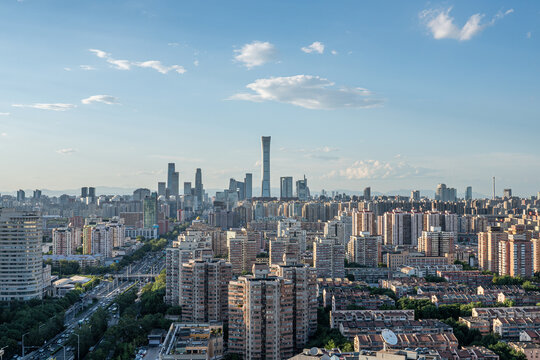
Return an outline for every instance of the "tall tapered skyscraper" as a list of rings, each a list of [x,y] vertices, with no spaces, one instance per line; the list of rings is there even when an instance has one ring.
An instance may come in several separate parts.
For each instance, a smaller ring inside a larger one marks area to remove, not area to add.
[[[261,138],[262,144],[262,180],[261,197],[270,197],[270,146],[271,136],[264,136]]]
[[[200,168],[196,168],[195,183],[195,193],[199,206],[202,206],[203,198],[203,189],[202,176],[202,172]]]

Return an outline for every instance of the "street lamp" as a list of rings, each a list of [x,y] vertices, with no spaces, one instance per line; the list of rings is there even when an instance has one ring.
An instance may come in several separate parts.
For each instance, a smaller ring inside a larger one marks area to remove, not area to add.
[[[63,347],[63,360],[66,360],[66,349],[65,345],[61,345],[59,346]]]
[[[75,334],[74,332],[75,337],[76,335],[78,339],[77,342],[77,360],[79,360],[80,356],[78,355],[80,355],[79,350],[80,352],[79,348],[80,350],[80,338],[79,334]]]
[[[29,332],[27,332],[23,334],[22,337],[22,356],[24,359],[25,353],[24,338],[25,335],[29,334]]]
[[[4,346],[4,347],[0,349],[0,360],[4,359],[3,358],[4,352],[5,354],[4,349],[8,347],[9,346]]]

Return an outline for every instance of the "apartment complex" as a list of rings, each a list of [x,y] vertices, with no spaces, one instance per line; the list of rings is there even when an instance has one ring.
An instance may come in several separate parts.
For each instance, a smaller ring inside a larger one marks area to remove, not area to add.
[[[24,211],[17,211],[13,209],[0,208],[0,301],[6,301],[27,300],[35,298],[42,298],[43,282],[43,261],[41,247],[42,239],[40,215],[36,212]]]
[[[231,264],[218,259],[192,260],[182,264],[180,281],[182,292],[182,297],[179,302],[182,307],[182,321],[192,323],[221,322],[226,323],[228,318],[228,303],[227,299],[228,293],[228,284],[232,277],[232,268]]]

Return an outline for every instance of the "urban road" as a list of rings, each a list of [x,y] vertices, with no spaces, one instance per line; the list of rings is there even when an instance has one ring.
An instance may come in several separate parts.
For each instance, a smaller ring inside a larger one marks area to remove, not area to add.
[[[94,312],[101,308],[108,309],[118,295],[125,291],[129,288],[138,284],[141,285],[157,276],[165,266],[165,256],[163,251],[156,253],[149,253],[144,258],[125,268],[122,272],[110,274],[113,280],[102,281],[102,283],[95,288],[85,293],[84,297],[76,304],[66,311],[65,324],[65,330],[46,342],[41,348],[31,348],[27,346],[25,356],[18,358],[22,360],[54,359],[59,360],[72,360],[76,358],[77,350],[77,345],[73,346],[68,346],[67,342],[70,337],[80,325],[82,323],[88,320]],[[109,311],[109,325],[115,324],[118,318],[117,311],[111,311],[112,307]],[[97,302],[92,301],[97,298]]]

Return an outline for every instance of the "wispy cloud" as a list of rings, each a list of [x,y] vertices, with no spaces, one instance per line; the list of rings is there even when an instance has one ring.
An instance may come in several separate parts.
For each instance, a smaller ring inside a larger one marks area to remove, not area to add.
[[[277,52],[275,46],[269,42],[254,41],[254,42],[244,45],[240,50],[233,50],[236,54],[235,59],[240,62],[249,69],[254,68],[252,67],[260,66],[270,61],[275,60],[277,56]]]
[[[87,98],[81,100],[82,103],[87,105],[90,104],[98,102],[110,105],[118,104],[118,98],[115,97],[110,95],[94,95]]]
[[[165,66],[159,61],[151,60],[152,61],[147,61],[143,62],[135,63],[136,66],[143,68],[150,68],[155,70],[163,74],[167,74],[169,71],[173,71],[178,73],[181,74],[185,73],[186,71],[184,67],[179,65]]]
[[[315,41],[317,42],[313,42],[311,45],[304,47],[302,47],[301,50],[306,53],[314,53],[323,54],[324,52],[325,47],[324,44],[318,41]]]
[[[452,7],[445,9],[428,9],[421,12],[419,16],[425,22],[428,29],[431,33],[434,39],[455,39],[461,41],[466,41],[478,34],[487,27],[494,25],[496,21],[515,11],[511,9],[504,12],[500,11],[489,21],[483,21],[485,14],[478,13],[471,15],[465,24],[461,28],[454,23],[454,19],[450,14]]]
[[[318,76],[306,75],[297,75],[288,77],[275,77],[263,79],[258,79],[246,86],[253,93],[239,93],[234,95],[229,98],[231,100],[243,100],[256,102],[271,101],[286,103],[310,109],[364,108],[371,107],[381,104],[382,100],[373,98],[368,90],[360,88],[336,87],[334,83],[324,78]]]
[[[419,176],[434,172],[432,170],[411,165],[404,161],[394,161],[388,162],[376,160],[360,160],[355,162],[350,166],[338,172],[340,176],[350,179],[381,179],[404,178]],[[337,171],[332,173],[337,176]]]
[[[61,103],[37,103],[33,104],[15,104],[11,105],[14,107],[23,108],[33,108],[42,110],[61,111],[66,111],[72,109],[76,107],[77,106],[73,104]]]
[[[0,136],[5,137],[7,137],[7,133],[3,132],[0,134]]]
[[[87,71],[97,70],[96,69],[96,68],[90,65],[80,65],[80,69]]]
[[[11,114],[8,112],[0,112],[0,116],[8,116]]]
[[[99,58],[105,59],[107,63],[111,64],[113,68],[120,70],[130,70],[132,67],[147,68],[153,69],[163,74],[166,74],[170,72],[175,72],[179,74],[183,74],[187,71],[183,66],[179,65],[173,65],[167,66],[162,64],[161,61],[155,60],[150,60],[139,62],[132,61],[128,60],[122,60],[113,58],[110,54],[104,51],[97,49],[89,49],[89,51],[95,54]]]
[[[331,50],[331,54],[333,55],[337,55],[339,53],[335,50]]]
[[[76,152],[77,152],[77,150],[72,148],[63,148],[65,149],[60,149],[56,151],[58,153],[64,155],[70,155]]]
[[[531,39],[532,35],[532,34],[530,31],[526,33],[526,37],[527,39]]]

